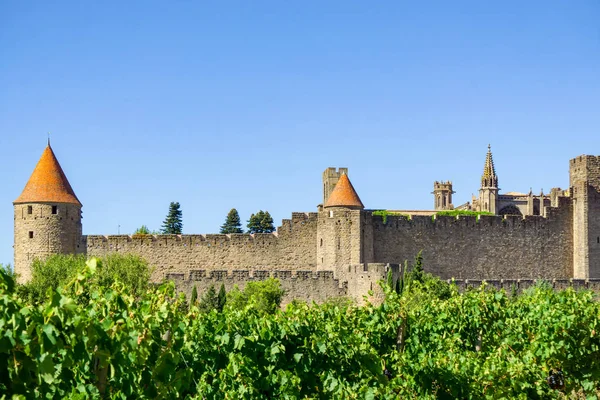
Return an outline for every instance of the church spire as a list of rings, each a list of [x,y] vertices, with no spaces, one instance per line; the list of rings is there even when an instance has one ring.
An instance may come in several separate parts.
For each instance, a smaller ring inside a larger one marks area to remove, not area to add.
[[[493,158],[491,150],[491,145],[488,144],[488,150],[485,161],[484,168],[481,180],[481,185],[483,189],[483,187],[498,188],[498,178],[496,174]]]

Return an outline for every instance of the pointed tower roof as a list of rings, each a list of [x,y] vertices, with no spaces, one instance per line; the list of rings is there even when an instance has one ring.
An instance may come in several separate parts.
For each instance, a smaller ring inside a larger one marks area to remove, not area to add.
[[[344,172],[340,177],[335,187],[331,193],[324,207],[343,207],[364,209],[364,206],[354,188],[347,175]]]
[[[66,203],[82,205],[75,194],[62,169],[51,147],[49,142],[20,196],[15,200],[13,204],[44,202],[59,203]]]
[[[482,187],[497,187],[498,183],[498,179],[496,173],[492,154],[491,149],[491,145],[488,144],[488,150],[485,161],[484,168],[481,180],[482,184]]]

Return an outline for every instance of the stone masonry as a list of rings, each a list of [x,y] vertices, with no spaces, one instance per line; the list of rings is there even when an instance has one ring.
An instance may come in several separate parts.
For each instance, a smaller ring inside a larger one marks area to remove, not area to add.
[[[273,234],[141,235],[82,235],[81,206],[49,144],[23,192],[14,203],[15,229],[15,268],[21,282],[30,279],[30,265],[34,258],[43,258],[56,253],[101,256],[114,252],[141,255],[154,267],[152,280],[173,279],[181,291],[190,292],[195,285],[201,292],[210,286],[243,287],[247,282],[273,277],[278,278],[286,291],[285,304],[295,298],[320,302],[332,297],[347,296],[361,301],[366,294],[372,302],[382,299],[377,285],[391,270],[395,279],[399,278],[404,260],[412,260],[422,249],[425,269],[445,279],[458,279],[464,287],[481,280],[531,282],[535,279],[553,280],[561,285],[565,282],[580,282],[587,287],[597,287],[595,280],[600,278],[600,156],[579,156],[569,162],[570,186],[568,190],[553,189],[550,195],[498,194],[498,180],[489,148],[481,181],[480,198],[459,208],[486,211],[496,214],[498,209],[512,211],[514,215],[447,216],[435,215],[439,209],[452,209],[452,189],[450,181],[438,183],[434,190],[436,210],[381,216],[365,208],[349,179],[347,168],[327,168],[323,174],[323,201],[316,212],[294,213]]]

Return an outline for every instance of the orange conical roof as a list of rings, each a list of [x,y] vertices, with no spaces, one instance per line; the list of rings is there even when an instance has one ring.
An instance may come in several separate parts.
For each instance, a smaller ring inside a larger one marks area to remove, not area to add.
[[[81,204],[74,192],[63,171],[49,143],[44,151],[22,193],[14,202],[14,204],[25,203],[49,202],[56,203],[66,203],[75,204],[81,206]]]
[[[348,174],[342,174],[339,179],[334,189],[331,193],[324,207],[340,207],[359,208],[363,210],[364,206],[354,188],[347,175]]]

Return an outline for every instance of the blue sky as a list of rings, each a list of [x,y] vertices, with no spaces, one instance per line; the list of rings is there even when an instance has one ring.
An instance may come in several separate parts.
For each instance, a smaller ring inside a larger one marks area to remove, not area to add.
[[[53,147],[83,207],[85,234],[131,233],[142,224],[158,230],[172,200],[181,202],[185,233],[216,233],[230,208],[237,207],[243,220],[260,209],[269,210],[277,222],[297,211],[314,211],[321,200],[321,173],[327,166],[344,166],[367,208],[430,209],[433,180],[453,180],[456,204],[464,203],[477,191],[488,143],[492,146],[502,191],[538,191],[568,186],[568,160],[580,154],[600,155],[600,3],[595,0],[567,1],[428,1],[424,2],[304,1],[218,1],[41,2],[0,1],[0,151],[2,187],[0,194],[0,263],[13,263],[13,201],[19,195],[46,145],[46,132],[50,132]]]

